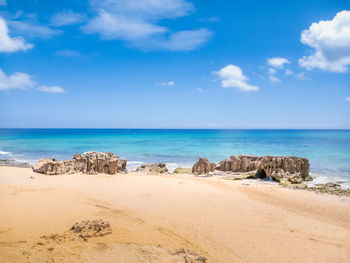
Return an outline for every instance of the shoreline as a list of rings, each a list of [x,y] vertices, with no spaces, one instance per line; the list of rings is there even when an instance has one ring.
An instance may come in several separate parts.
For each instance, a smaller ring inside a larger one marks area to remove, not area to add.
[[[109,175],[102,174],[94,175],[77,174],[50,176],[34,173],[30,168],[17,168],[0,166],[0,209],[2,217],[0,224],[0,253],[4,259],[13,262],[45,262],[45,260],[89,262],[85,259],[99,259],[104,258],[106,262],[113,262],[117,258],[122,262],[133,262],[135,256],[147,263],[152,258],[162,262],[182,262],[185,257],[206,258],[208,262],[330,262],[347,262],[350,258],[350,197],[322,194],[306,191],[298,191],[280,186],[276,184],[254,180],[232,181],[215,177],[195,176],[187,174],[164,174],[152,175],[140,172],[136,173]],[[86,241],[79,239],[70,240],[69,230],[75,223],[95,219],[103,219],[110,223],[112,233],[104,236],[90,238]],[[56,233],[62,240],[41,237],[51,237]]]

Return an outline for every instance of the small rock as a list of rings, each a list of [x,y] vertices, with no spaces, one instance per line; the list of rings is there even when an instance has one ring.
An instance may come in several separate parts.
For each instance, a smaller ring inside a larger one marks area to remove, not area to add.
[[[190,168],[183,168],[179,167],[177,168],[172,172],[175,174],[192,174],[192,169]]]
[[[136,171],[137,172],[155,173],[156,174],[160,173],[164,173],[168,172],[168,170],[165,163],[157,163],[153,164],[144,164],[137,168]]]

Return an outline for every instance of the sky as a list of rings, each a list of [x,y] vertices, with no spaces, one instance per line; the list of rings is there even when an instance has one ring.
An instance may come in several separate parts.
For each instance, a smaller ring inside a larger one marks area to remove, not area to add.
[[[74,1],[16,0],[0,0],[0,128],[187,128],[222,129],[350,129],[350,0],[296,0],[292,1],[224,0],[211,1],[171,0],[78,0]]]

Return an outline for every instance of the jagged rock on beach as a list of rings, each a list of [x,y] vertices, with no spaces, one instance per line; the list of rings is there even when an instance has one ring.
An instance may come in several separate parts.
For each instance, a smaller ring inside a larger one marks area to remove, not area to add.
[[[127,161],[119,158],[120,157],[112,153],[92,152],[87,152],[83,154],[75,154],[72,160],[58,161],[54,158],[48,159],[44,158],[35,163],[32,168],[34,172],[42,173],[49,175],[58,175],[68,173],[75,173],[79,172],[93,174],[101,173],[112,174],[125,171]]]
[[[164,173],[168,172],[168,170],[165,163],[157,163],[153,164],[144,164],[137,168],[136,171],[137,172],[155,173]]]
[[[204,174],[212,172],[214,172],[216,165],[217,164],[209,162],[207,158],[203,157],[199,157],[199,160],[193,165],[192,169],[192,173],[196,174],[197,175]]]
[[[222,161],[217,165],[216,169],[221,171],[232,172],[250,172],[255,171],[255,178],[261,179],[263,178],[270,177],[279,182],[282,180],[284,184],[286,179],[288,181],[291,183],[300,183],[304,181],[312,180],[309,174],[309,163],[307,159],[293,156],[263,156],[263,157],[244,155],[239,155],[235,156],[232,156],[227,159]]]

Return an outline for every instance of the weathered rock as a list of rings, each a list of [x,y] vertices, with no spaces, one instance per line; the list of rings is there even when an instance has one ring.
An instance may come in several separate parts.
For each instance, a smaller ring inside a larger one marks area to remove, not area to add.
[[[207,158],[201,157],[200,157],[198,161],[193,165],[192,169],[192,173],[196,174],[197,175],[203,174],[207,173],[212,172],[215,170],[216,164],[214,163],[209,162]]]
[[[179,167],[177,168],[172,172],[175,174],[190,174],[192,173],[192,169],[190,168],[183,168]]]
[[[146,164],[142,165],[135,170],[138,172],[155,173],[164,173],[168,172],[168,170],[165,163],[157,163],[153,164]]]
[[[101,219],[99,220],[89,220],[76,223],[72,226],[71,231],[86,240],[87,239],[91,237],[103,236],[111,233],[112,231],[109,222]]]
[[[119,172],[125,171],[127,161],[119,158],[120,157],[111,153],[91,152],[87,152],[83,154],[75,154],[72,160],[60,161],[56,161],[56,158],[48,159],[44,158],[35,163],[32,168],[34,172],[42,173],[49,175],[58,175],[68,173],[75,173],[79,172],[93,174],[101,173],[112,174]]]
[[[222,161],[218,164],[217,169],[221,171],[240,172],[250,172],[258,169],[262,157],[253,156],[245,155],[238,155],[236,156],[232,156],[227,159]]]
[[[265,156],[261,157],[245,155],[240,155],[236,156],[232,156],[227,159],[222,161],[218,164],[217,169],[222,171],[241,172],[248,172],[255,171],[255,178],[263,178],[270,177],[277,181],[283,181],[282,184],[286,184],[285,180],[287,180],[291,183],[300,183],[306,180],[312,180],[309,174],[309,163],[306,158],[302,158],[291,156]]]

